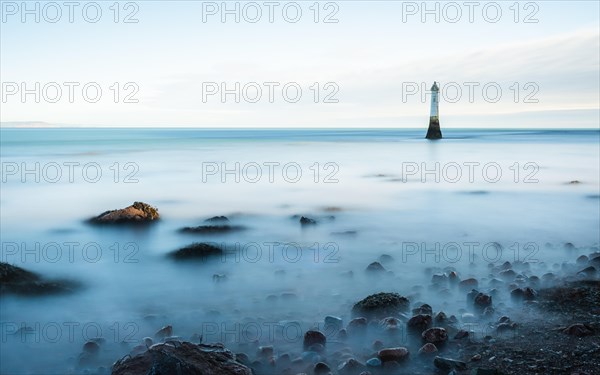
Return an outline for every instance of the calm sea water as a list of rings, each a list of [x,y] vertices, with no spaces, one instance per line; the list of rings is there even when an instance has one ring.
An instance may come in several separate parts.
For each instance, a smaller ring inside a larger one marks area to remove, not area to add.
[[[566,253],[562,244],[572,242],[583,255],[600,242],[600,131],[588,130],[444,130],[444,141],[426,142],[423,130],[204,130],[164,129],[1,129],[2,183],[0,202],[2,260],[51,277],[81,281],[83,288],[73,295],[42,298],[3,297],[1,301],[2,344],[0,373],[61,373],[86,371],[76,363],[85,339],[102,335],[107,341],[94,368],[109,365],[163,325],[173,324],[175,334],[187,339],[194,333],[204,334],[206,341],[227,341],[233,346],[243,340],[235,322],[264,327],[258,342],[271,345],[264,323],[299,322],[305,330],[331,313],[348,321],[352,304],[368,294],[382,290],[414,295],[413,286],[428,283],[427,267],[455,267],[463,277],[474,276],[485,280],[488,262],[527,261],[540,270],[557,270],[562,261],[573,261],[573,254]],[[159,208],[163,220],[147,228],[90,227],[84,220],[108,210],[127,206],[136,201],[144,201]],[[227,258],[200,264],[177,264],[164,257],[172,250],[199,241],[218,243],[229,251]],[[221,214],[247,230],[212,236],[187,235],[177,232],[182,226],[202,225],[204,219]],[[452,313],[464,304],[464,297],[446,299],[423,290],[417,298]],[[395,261],[383,264],[392,274],[370,279],[363,270],[382,254],[390,254]],[[317,219],[318,225],[302,228],[296,214]],[[20,327],[33,327],[25,339],[13,333]],[[290,348],[302,346],[300,336],[285,340]],[[213,274],[225,274],[228,280],[215,284]],[[487,246],[493,242],[501,244],[503,249]]]

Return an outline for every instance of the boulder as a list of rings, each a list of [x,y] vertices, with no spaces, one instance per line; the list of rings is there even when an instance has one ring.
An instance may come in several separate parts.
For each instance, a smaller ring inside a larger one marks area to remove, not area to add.
[[[156,208],[148,204],[141,202],[134,202],[132,205],[125,208],[107,211],[90,220],[92,223],[99,224],[137,223],[146,223],[153,222],[159,219],[159,214]]]
[[[223,250],[220,248],[210,244],[206,243],[194,243],[182,248],[177,250],[170,253],[168,256],[178,261],[188,260],[201,261],[205,261],[211,258],[217,257],[223,255]]]
[[[421,314],[411,317],[407,323],[408,330],[416,331],[420,333],[432,326],[432,319],[431,315],[425,314]]]
[[[444,328],[436,327],[428,329],[422,333],[422,337],[425,342],[436,344],[443,344],[448,340],[448,336],[447,332]]]
[[[396,293],[378,293],[369,296],[353,305],[352,314],[353,317],[361,316],[370,319],[375,319],[379,320],[391,316],[398,316],[402,313],[408,311],[410,304],[408,299]]]
[[[70,293],[76,290],[79,286],[76,282],[65,280],[46,280],[37,274],[19,267],[8,264],[0,261],[0,294],[35,295],[45,295]]]
[[[326,342],[326,337],[322,332],[314,330],[310,330],[305,333],[303,343],[304,350],[306,350],[310,347],[316,344],[319,344],[325,346]]]
[[[405,360],[409,356],[409,352],[407,348],[403,347],[396,347],[394,348],[387,348],[380,350],[377,354],[377,356],[383,363],[391,361],[401,362]]]
[[[194,344],[186,341],[174,344],[155,344],[145,352],[132,357],[128,356],[116,362],[112,367],[112,375],[145,375],[149,374],[158,375],[184,374],[189,375],[252,375],[251,369],[236,361],[234,354],[220,345],[214,345]]]

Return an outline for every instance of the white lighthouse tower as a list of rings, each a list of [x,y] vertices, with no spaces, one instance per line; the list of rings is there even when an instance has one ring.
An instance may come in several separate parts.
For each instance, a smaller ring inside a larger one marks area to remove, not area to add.
[[[435,80],[431,90],[431,103],[430,118],[429,127],[426,135],[426,139],[441,139],[442,135],[439,122],[439,88]]]

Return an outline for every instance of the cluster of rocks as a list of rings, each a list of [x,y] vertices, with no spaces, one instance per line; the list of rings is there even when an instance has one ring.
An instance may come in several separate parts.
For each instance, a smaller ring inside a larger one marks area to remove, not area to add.
[[[34,295],[46,295],[70,293],[80,287],[79,283],[69,280],[49,280],[33,272],[24,269],[20,267],[8,264],[0,261],[0,295],[7,294],[36,296]]]

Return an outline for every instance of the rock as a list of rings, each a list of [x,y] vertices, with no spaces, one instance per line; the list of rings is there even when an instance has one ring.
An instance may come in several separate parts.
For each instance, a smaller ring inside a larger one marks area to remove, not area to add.
[[[408,299],[396,293],[378,293],[369,296],[355,304],[352,310],[352,317],[361,316],[370,319],[375,319],[379,320],[391,316],[397,316],[408,310],[410,303]]]
[[[168,325],[163,327],[155,333],[154,338],[155,336],[155,340],[160,341],[168,337],[173,335],[173,329],[171,325]]]
[[[169,256],[174,259],[178,261],[188,260],[192,261],[206,261],[211,258],[222,256],[224,253],[222,249],[207,243],[194,243],[185,247],[170,253]]]
[[[315,344],[320,344],[324,346],[325,346],[326,342],[326,337],[322,332],[314,330],[310,330],[305,333],[303,343],[304,350],[306,350],[311,346]]]
[[[302,226],[309,225],[313,225],[317,224],[317,221],[311,218],[306,217],[302,216],[299,221]]]
[[[564,329],[562,332],[568,335],[579,337],[589,336],[594,334],[594,330],[589,326],[585,324],[583,324],[577,323],[579,324],[574,324]]]
[[[481,311],[483,311],[486,307],[490,307],[492,304],[492,297],[489,295],[482,293],[478,293],[475,297],[473,301],[473,304],[475,308]]]
[[[407,326],[409,330],[416,331],[420,333],[427,329],[431,327],[432,323],[432,319],[431,315],[425,314],[420,314],[410,318],[408,322],[407,321]]]
[[[400,320],[394,317],[387,317],[380,322],[380,324],[383,328],[383,329],[389,333],[391,331],[397,331],[399,328],[400,324]]]
[[[314,375],[326,375],[331,373],[331,369],[330,368],[327,364],[322,362],[317,362],[319,363],[316,363],[313,369],[313,371]]]
[[[93,341],[89,341],[85,343],[83,347],[83,352],[85,352],[91,354],[96,354],[100,351],[100,347],[99,344]]]
[[[436,356],[434,359],[434,366],[442,370],[448,371],[453,370],[457,370],[462,371],[467,369],[467,364],[464,362],[447,358]]]
[[[247,229],[243,226],[235,225],[222,224],[220,225],[204,225],[193,227],[185,227],[180,229],[180,233],[203,234],[220,234],[234,232],[239,231]]]
[[[325,327],[330,327],[337,330],[341,329],[343,325],[343,321],[341,318],[334,316],[326,316],[324,319]]]
[[[478,281],[474,278],[469,278],[459,282],[459,288],[462,290],[467,290],[478,287]]]
[[[445,343],[448,339],[447,331],[443,328],[438,327],[434,327],[429,329],[428,329],[422,333],[422,339],[429,343],[440,344],[441,344]]]
[[[205,220],[206,223],[225,223],[229,222],[229,219],[227,217],[223,216],[215,216]]]
[[[378,358],[370,358],[370,359],[366,361],[366,366],[369,367],[374,368],[378,368],[382,366],[382,363],[380,359]]]
[[[530,301],[528,300],[533,300],[537,297],[537,292],[533,289],[529,287],[525,287],[527,288],[517,288],[512,290],[511,293],[511,299],[516,302],[519,302],[525,300]]]
[[[10,294],[35,296],[71,293],[80,287],[77,282],[66,280],[46,280],[37,274],[19,267],[8,264],[0,261],[0,295],[5,294]]]
[[[431,306],[427,304],[422,304],[421,306],[412,310],[413,315],[425,314],[428,315],[433,315],[433,311]]]
[[[351,320],[348,324],[347,330],[349,334],[354,334],[358,333],[361,334],[365,332],[366,332],[367,327],[368,323],[367,319],[363,317],[359,317]]]
[[[396,347],[394,348],[387,348],[380,350],[377,354],[377,356],[383,363],[391,361],[401,362],[405,360],[409,356],[409,352],[407,348],[403,347]]]
[[[257,356],[260,357],[268,359],[272,357],[274,354],[274,350],[273,346],[269,345],[270,346],[259,346],[257,350]]]
[[[197,375],[252,375],[251,369],[236,361],[234,355],[221,345],[211,345],[195,344],[188,342],[182,342],[176,345],[166,344],[158,344],[151,347],[145,352],[132,357],[128,356],[116,362],[112,367],[112,375],[145,375],[149,374],[160,375],[176,374]]]
[[[346,361],[342,363],[338,366],[338,374],[341,375],[355,375],[361,372],[362,371],[366,370],[366,366],[358,361],[352,358],[351,358]]]
[[[386,269],[378,262],[373,262],[367,266],[366,271],[370,273],[382,273],[386,271]]]
[[[478,368],[474,368],[471,372],[471,375],[502,375],[500,374],[502,373],[495,369]]]
[[[447,315],[442,311],[441,311],[437,313],[434,318],[434,321],[439,324],[444,323],[448,320]]]
[[[126,208],[107,211],[90,220],[91,223],[100,224],[138,223],[148,223],[157,221],[159,218],[158,210],[152,206],[142,202],[134,202],[133,205],[126,207]]]
[[[595,276],[597,271],[595,267],[593,266],[589,266],[576,273],[579,275],[581,275],[587,277],[593,277]]]
[[[499,277],[504,280],[504,281],[509,282],[513,281],[517,275],[517,274],[514,270],[510,269],[506,270],[505,270],[499,273]]]
[[[436,346],[432,343],[427,343],[421,347],[418,352],[419,355],[430,355],[434,353],[438,352],[438,350]]]
[[[467,338],[469,336],[469,332],[465,330],[460,330],[455,334],[454,339],[458,339],[459,340],[465,338]]]

